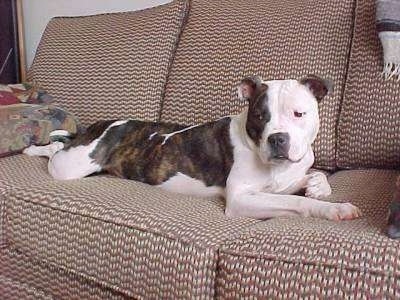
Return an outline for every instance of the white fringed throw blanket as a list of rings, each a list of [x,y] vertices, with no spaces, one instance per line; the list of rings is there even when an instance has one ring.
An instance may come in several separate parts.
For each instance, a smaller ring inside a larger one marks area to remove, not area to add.
[[[397,76],[397,80],[400,80],[400,0],[377,0],[377,28],[382,45],[384,54],[384,75],[387,80]]]

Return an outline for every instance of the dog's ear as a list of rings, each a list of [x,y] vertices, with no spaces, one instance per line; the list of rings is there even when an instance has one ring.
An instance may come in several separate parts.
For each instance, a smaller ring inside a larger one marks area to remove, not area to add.
[[[313,75],[308,75],[308,76],[300,80],[300,83],[306,86],[312,93],[315,97],[318,102],[322,100],[326,95],[333,92],[333,83],[329,80],[320,78],[320,77]]]
[[[240,100],[246,100],[248,101],[253,98],[259,88],[261,87],[262,81],[261,77],[257,76],[250,76],[243,79],[242,79],[238,87],[238,96]]]

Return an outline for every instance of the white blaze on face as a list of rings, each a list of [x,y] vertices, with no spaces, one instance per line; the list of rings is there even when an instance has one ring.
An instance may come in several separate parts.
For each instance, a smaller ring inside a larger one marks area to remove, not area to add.
[[[290,138],[289,159],[293,161],[298,161],[304,156],[315,139],[317,135],[319,127],[318,105],[316,99],[308,88],[296,80],[278,80],[265,82],[268,86],[268,106],[271,116],[271,120],[267,123],[263,133],[262,140],[260,144],[260,154],[261,158],[265,163],[269,160],[271,151],[269,150],[268,138],[271,134],[278,133],[288,133]]]

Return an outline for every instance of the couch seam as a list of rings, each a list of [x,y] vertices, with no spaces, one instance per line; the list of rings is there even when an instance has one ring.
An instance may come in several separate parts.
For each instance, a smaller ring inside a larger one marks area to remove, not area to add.
[[[115,293],[118,293],[122,295],[126,295],[130,297],[135,297],[130,291],[111,284],[109,282],[105,282],[94,276],[88,275],[84,273],[80,272],[68,267],[62,265],[58,265],[52,262],[45,259],[39,259],[25,253],[24,253],[18,249],[7,248],[3,250],[10,256],[11,260],[13,255],[18,257],[23,257],[31,263],[35,265],[40,268],[44,268],[46,269],[53,268],[59,271],[65,272],[68,276],[75,276],[82,280],[88,281],[96,285],[100,288],[109,290]]]
[[[293,264],[297,264],[307,266],[312,266],[332,268],[342,270],[353,271],[357,271],[361,273],[367,273],[376,275],[385,276],[391,278],[400,278],[400,273],[396,275],[396,272],[392,271],[387,272],[366,267],[349,267],[342,264],[330,264],[316,261],[314,262],[306,260],[301,260],[289,259],[280,258],[273,254],[267,255],[259,255],[251,253],[245,252],[239,253],[234,250],[225,249],[221,249],[222,256],[224,254],[240,258],[244,258],[259,259],[286,263]]]
[[[217,291],[218,283],[218,279],[220,276],[221,266],[220,268],[221,257],[221,253],[225,253],[224,252],[223,248],[227,246],[227,243],[241,239],[242,234],[247,230],[251,230],[252,227],[260,223],[265,221],[263,220],[254,220],[256,221],[252,224],[244,225],[239,232],[235,233],[233,233],[221,242],[218,246],[215,253],[216,253],[216,265],[215,269],[214,290],[214,295],[213,299],[218,299]]]
[[[160,107],[158,113],[158,117],[157,122],[161,122],[163,111],[166,93],[167,86],[170,80],[170,76],[174,65],[175,60],[179,45],[181,41],[182,36],[188,22],[190,13],[191,13],[191,0],[184,0],[185,6],[182,17],[180,29],[176,37],[176,39],[169,62],[167,69],[167,73],[165,79],[165,80],[161,94],[161,100]]]
[[[7,247],[9,243],[8,242],[6,231],[7,209],[6,207],[7,203],[7,195],[10,195],[12,190],[12,186],[7,183],[3,181],[0,181],[0,183],[5,185],[0,189],[0,250]]]
[[[345,95],[347,90],[349,74],[350,65],[351,65],[354,42],[357,20],[358,0],[354,0],[352,16],[352,29],[349,44],[347,58],[347,62],[344,77],[345,80],[341,95],[340,101],[339,110],[337,114],[337,119],[335,123],[335,169],[343,169],[338,165],[339,153],[339,140],[340,136],[339,129],[341,123],[341,119]]]
[[[218,283],[218,279],[220,276],[221,266],[220,268],[221,256],[221,248],[218,248],[216,252],[217,257],[216,264],[215,273],[214,288],[214,292],[213,299],[218,299],[217,294]]]
[[[218,258],[217,254],[218,247],[222,245],[226,240],[222,241],[214,246],[200,245],[191,240],[187,241],[180,238],[176,238],[168,236],[162,233],[137,226],[128,225],[101,219],[85,214],[79,214],[45,205],[27,200],[20,196],[10,192],[17,200],[35,205],[38,205],[46,209],[48,209],[66,213],[96,220],[100,222],[112,224],[122,227],[149,233],[165,238],[172,241],[176,241],[183,244],[184,246],[193,247],[202,252],[206,255],[214,253],[216,257],[215,262],[215,267],[210,266],[212,271],[218,264]],[[75,269],[69,266],[62,264],[58,265],[53,262],[32,256],[29,252],[22,252],[18,246],[18,245],[8,243],[3,250],[20,254],[37,263],[41,263],[50,265],[56,268],[76,275],[109,288],[115,291],[123,290],[123,292],[129,295],[133,295],[131,291],[127,290],[104,281],[100,279],[96,276],[92,276]],[[199,258],[202,260],[207,263],[206,258]],[[209,286],[213,287],[215,280]],[[200,287],[196,287],[192,292],[193,292]],[[215,277],[216,279],[216,272]],[[215,289],[214,294],[215,296]]]
[[[134,10],[122,11],[105,12],[89,14],[90,15],[64,16],[55,16],[51,18],[51,20],[64,19],[81,19],[95,17],[100,16],[117,15],[132,14],[145,12],[150,11],[156,9],[162,9],[174,3],[172,2],[165,2],[167,3],[159,4],[154,6],[146,7]]]
[[[87,214],[83,214],[76,212],[70,211],[62,208],[58,208],[46,205],[42,203],[30,201],[10,190],[8,196],[13,196],[20,201],[33,204],[34,205],[38,205],[46,209],[63,212],[69,214],[99,221],[100,222],[117,225],[118,226],[149,233],[154,234],[167,239],[180,242],[187,245],[193,246],[200,250],[215,249],[219,246],[217,242],[214,246],[205,244],[200,244],[195,241],[188,239],[177,237],[146,227],[138,226],[139,225],[126,224],[117,221],[111,220],[104,220],[97,216],[92,216]]]
[[[220,258],[220,252],[227,242],[237,239],[242,231],[236,234],[234,232],[219,242],[216,242],[214,246],[205,244],[199,244],[192,240],[187,240],[177,237],[170,236],[164,233],[153,230],[149,228],[125,224],[111,220],[105,220],[98,217],[72,212],[65,209],[53,207],[40,203],[31,201],[18,194],[18,192],[14,190],[10,191],[8,195],[15,197],[16,200],[34,205],[38,205],[43,208],[91,219],[104,223],[112,224],[118,226],[153,234],[172,241],[176,241],[186,246],[193,247],[200,251],[212,253],[213,252],[215,256],[215,265],[213,269],[215,273],[213,282],[209,286],[213,288],[213,299],[216,299],[216,289],[219,267],[221,259]],[[94,276],[91,276],[64,265],[57,265],[44,259],[36,259],[27,253],[23,254],[21,251],[21,254],[36,262],[40,262],[47,263],[57,268],[77,275],[92,281],[110,288],[116,291],[121,290],[130,295],[132,294],[129,290],[125,291],[125,289],[118,287],[111,287],[114,286]],[[20,252],[19,247],[8,244],[5,249],[12,252],[16,251]],[[256,224],[262,222],[259,220],[254,223],[246,225],[243,225],[243,229],[249,229]],[[5,225],[5,229],[9,227]]]
[[[0,281],[12,284],[12,285],[16,285],[23,288],[24,290],[28,290],[33,292],[35,295],[36,296],[40,295],[44,299],[53,299],[53,295],[51,295],[41,290],[26,283],[18,281],[15,280],[10,278],[4,274],[0,274]]]

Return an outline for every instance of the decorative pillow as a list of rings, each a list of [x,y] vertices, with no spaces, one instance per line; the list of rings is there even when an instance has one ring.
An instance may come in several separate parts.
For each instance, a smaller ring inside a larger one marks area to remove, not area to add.
[[[21,103],[12,105],[0,106],[0,157],[21,152],[26,147],[32,144],[39,145],[44,145],[49,143],[49,135],[51,131],[59,129],[67,130],[69,133],[74,134],[79,130],[79,125],[77,121],[72,115],[61,109],[51,105],[45,105],[25,104]]]
[[[28,77],[47,89],[60,105],[77,116],[84,125],[89,125],[101,119],[130,118],[158,121],[166,82],[180,35],[185,23],[191,0],[175,0],[163,5],[138,11],[103,14],[90,16],[68,17],[55,17],[48,23],[37,50],[33,64],[28,73]]]
[[[51,96],[45,91],[39,87],[36,86],[31,83],[22,83],[18,84],[10,84],[8,85],[0,84],[0,106],[7,105],[22,103],[37,104],[48,104],[53,101],[53,97]]]

